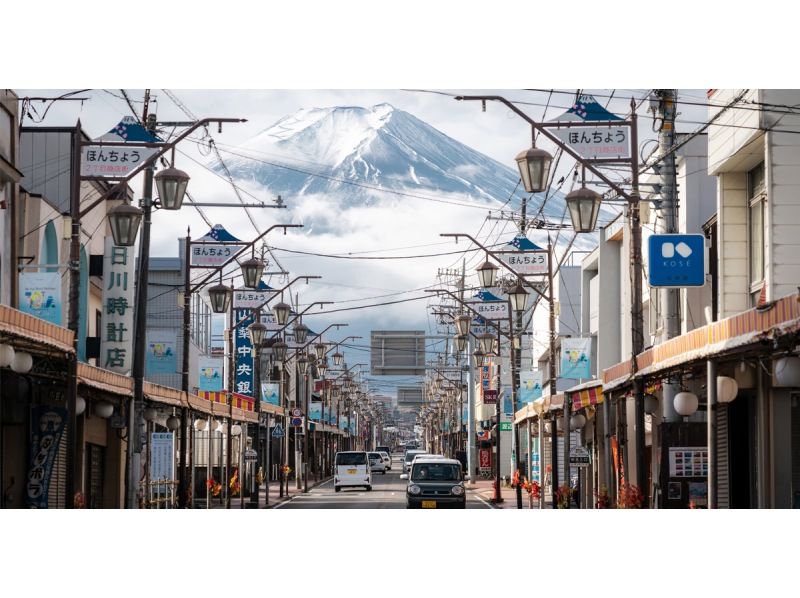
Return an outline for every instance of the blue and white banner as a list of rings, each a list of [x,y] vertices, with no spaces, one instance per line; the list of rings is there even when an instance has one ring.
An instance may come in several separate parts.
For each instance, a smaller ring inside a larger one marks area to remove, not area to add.
[[[61,276],[59,272],[21,272],[19,276],[19,310],[57,325],[62,325],[61,284]]]
[[[26,489],[26,497],[28,506],[35,508],[48,508],[48,496],[51,474],[61,438],[67,421],[68,413],[66,409],[60,407],[44,406],[36,406],[31,408],[31,429],[30,433],[31,443],[30,453],[31,461],[27,476]],[[74,497],[67,497],[68,502]]]
[[[309,404],[309,418],[314,421],[321,421],[322,417],[322,401],[311,401]]]
[[[203,357],[198,357],[199,374],[198,379],[198,389],[201,391],[223,391],[223,359],[219,358]]]
[[[166,433],[151,433],[151,440],[150,469],[150,477],[152,481],[174,480],[174,462],[175,458],[174,441],[174,433],[168,432]]]
[[[591,338],[561,338],[561,367],[560,378],[587,379],[591,378],[590,356],[591,350]]]
[[[176,347],[177,343],[177,333],[173,330],[151,330],[147,332],[146,355],[146,370],[147,374],[167,373],[175,373],[177,370]]]
[[[542,371],[528,371],[520,373],[520,387],[518,390],[519,405],[523,405],[531,403],[542,396]]]
[[[234,334],[235,392],[252,397],[255,395],[254,380],[254,362],[253,349],[249,334],[248,327],[254,320],[254,311],[247,309],[234,309],[234,325],[244,319],[246,320],[234,330]]]
[[[279,398],[280,386],[278,382],[262,382],[262,390],[261,401],[278,406],[280,405],[280,396]]]

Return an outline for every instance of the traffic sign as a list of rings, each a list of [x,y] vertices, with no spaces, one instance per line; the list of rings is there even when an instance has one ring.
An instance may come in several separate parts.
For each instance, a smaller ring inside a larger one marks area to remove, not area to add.
[[[303,421],[303,417],[296,417],[292,416],[290,421],[290,425],[294,427],[297,427],[302,426]]]
[[[571,465],[586,466],[590,463],[590,456],[588,451],[583,447],[578,446],[571,449],[569,457]]]
[[[298,408],[293,408],[291,411],[291,416],[294,418],[302,417],[302,410]]]
[[[247,449],[245,452],[244,456],[246,461],[252,461],[256,460],[257,456],[256,450],[252,449]]]
[[[276,424],[276,425],[273,429],[271,435],[275,438],[281,438],[285,436],[285,433],[282,426],[280,424]]]
[[[648,243],[648,275],[650,287],[670,287],[674,288],[704,286],[706,269],[705,264],[705,237],[700,234],[663,234],[650,236]]]

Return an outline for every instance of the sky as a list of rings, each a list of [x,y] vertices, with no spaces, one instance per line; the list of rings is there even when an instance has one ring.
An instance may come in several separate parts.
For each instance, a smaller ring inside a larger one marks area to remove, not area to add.
[[[484,113],[479,102],[455,101],[455,95],[500,95],[519,104],[520,108],[536,120],[552,120],[567,110],[574,101],[576,90],[299,90],[151,90],[151,108],[161,121],[188,120],[174,98],[196,117],[216,116],[248,119],[246,123],[224,124],[221,133],[213,126],[210,132],[222,150],[242,145],[280,119],[303,108],[338,106],[369,106],[385,102],[410,113],[449,136],[515,170],[514,155],[530,146],[531,130],[521,118],[499,103],[489,102]],[[254,227],[240,209],[203,208],[212,223],[220,223],[241,239],[249,240],[269,226],[280,222],[307,223],[324,219],[337,221],[337,232],[319,234],[311,228],[290,231],[286,237],[276,230],[266,239],[278,248],[333,254],[364,252],[372,256],[409,255],[455,252],[466,247],[438,237],[442,232],[480,233],[482,242],[506,241],[514,237],[514,226],[507,222],[485,221],[488,211],[404,198],[378,208],[363,206],[334,212],[324,196],[283,196],[287,209],[253,209]],[[295,276],[303,274],[324,276],[322,280],[291,288],[300,308],[316,301],[335,301],[324,309],[312,308],[304,321],[316,332],[334,323],[349,323],[349,327],[328,333],[324,340],[338,340],[350,335],[362,336],[344,353],[349,363],[368,362],[367,342],[370,330],[414,329],[436,334],[436,325],[425,306],[437,301],[423,299],[360,310],[348,309],[356,306],[422,297],[424,288],[433,286],[438,268],[461,267],[460,254],[410,260],[369,260],[329,259],[275,251],[280,266]],[[25,126],[66,126],[79,120],[90,137],[99,137],[132,111],[120,89],[73,90],[18,89],[19,97],[56,97],[76,91],[72,100],[42,103],[34,100]],[[214,160],[202,144],[185,141],[179,147],[175,165],[190,174],[189,191],[195,201],[237,203],[229,182],[207,168]],[[193,239],[207,233],[208,227],[196,211],[186,206],[178,213],[157,210],[153,218],[151,256],[177,256],[179,237],[184,237],[189,226]],[[639,101],[647,95],[647,89],[585,90],[613,112],[625,116],[632,97]],[[269,203],[275,198],[265,188],[242,181],[246,202],[259,200]],[[688,105],[683,130],[694,130],[707,108]],[[534,351],[537,355],[545,346],[544,319],[534,321]],[[142,111],[144,89],[125,89],[135,111]],[[476,251],[467,255],[465,264],[475,286],[474,268],[482,260]],[[640,109],[642,138],[652,137],[644,107]],[[702,102],[704,91],[681,91],[686,100]],[[394,382],[375,380],[376,390],[393,393]],[[266,282],[275,288],[283,286],[287,279],[267,276]],[[561,175],[570,175],[571,165],[566,159],[559,166]],[[132,184],[137,197],[142,193],[140,180]],[[273,259],[267,271],[279,270]],[[215,321],[216,332],[221,333],[222,321]]]

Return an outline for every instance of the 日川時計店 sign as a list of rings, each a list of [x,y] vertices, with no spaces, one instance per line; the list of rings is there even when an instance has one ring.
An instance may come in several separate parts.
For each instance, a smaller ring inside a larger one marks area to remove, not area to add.
[[[599,125],[595,126],[587,125],[549,129],[552,133],[582,157],[588,159],[630,159],[630,126],[624,125]]]

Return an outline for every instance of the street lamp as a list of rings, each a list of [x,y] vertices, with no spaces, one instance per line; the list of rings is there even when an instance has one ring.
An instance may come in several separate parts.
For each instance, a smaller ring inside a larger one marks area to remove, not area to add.
[[[321,377],[324,378],[326,372],[328,368],[328,363],[326,358],[322,358],[317,365],[317,369],[319,372]]]
[[[316,356],[319,360],[321,360],[325,357],[326,351],[327,346],[323,343],[319,343],[314,345]]]
[[[338,352],[334,353],[332,357],[334,366],[338,367],[342,365],[343,359],[343,354],[337,351]]]
[[[601,205],[601,196],[592,190],[582,186],[582,187],[569,193],[566,197],[566,201],[570,214],[572,225],[576,233],[581,233],[592,232],[595,228]]]
[[[481,349],[476,349],[473,353],[474,364],[477,369],[485,365],[486,360],[486,356]]]
[[[127,203],[123,203],[109,210],[107,214],[115,245],[120,246],[132,247],[135,243],[136,237],[143,214],[142,210]]]
[[[262,343],[267,330],[267,326],[260,322],[260,315],[257,309],[256,317],[256,321],[249,326],[248,327],[251,342],[254,348],[258,349]]]
[[[284,362],[286,358],[286,354],[288,347],[286,343],[281,340],[279,340],[273,344],[271,348],[274,354],[276,361],[280,363]]]
[[[459,336],[466,337],[469,333],[472,320],[471,316],[467,314],[462,314],[455,317],[455,324],[457,332]]]
[[[512,305],[512,309],[516,312],[522,312],[525,310],[527,299],[529,294],[519,282],[518,282],[515,288],[508,294]]]
[[[467,349],[468,339],[466,335],[456,335],[455,340],[456,348],[459,353],[463,353]]]
[[[221,283],[208,288],[208,293],[213,313],[227,313],[232,295],[232,288]]]
[[[485,354],[489,354],[493,352],[493,348],[495,338],[493,334],[489,332],[486,332],[478,336],[478,339],[480,343],[480,349],[481,353]]]
[[[302,345],[306,342],[309,329],[308,327],[301,323],[299,323],[294,326],[294,331],[295,339],[297,343]]]
[[[282,327],[286,325],[289,316],[291,311],[291,306],[281,301],[272,308],[274,314],[278,325]]]
[[[158,190],[161,207],[168,210],[176,210],[180,209],[182,204],[188,183],[190,178],[188,174],[181,170],[171,167],[157,173],[154,178]]]
[[[304,352],[300,356],[297,361],[298,369],[301,376],[306,374],[308,368],[309,362],[308,358]]]
[[[244,281],[244,286],[248,288],[257,288],[262,277],[265,266],[264,262],[252,256],[251,258],[241,263],[242,274]]]
[[[489,288],[495,286],[497,271],[499,267],[487,260],[477,268],[480,282],[482,288]]]
[[[547,187],[547,182],[549,179],[549,173],[553,157],[547,151],[534,147],[519,153],[516,157],[517,163],[524,188],[529,193],[535,193],[544,191]]]

